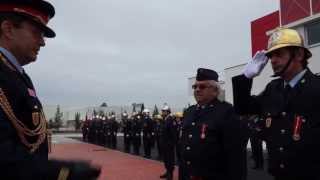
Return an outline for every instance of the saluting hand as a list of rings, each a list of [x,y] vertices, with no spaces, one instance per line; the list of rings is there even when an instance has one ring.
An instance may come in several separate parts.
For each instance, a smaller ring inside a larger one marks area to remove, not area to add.
[[[267,63],[268,62],[268,58],[265,54],[265,51],[263,50],[261,51],[257,51],[253,58],[246,66],[243,72],[243,73],[247,78],[251,79],[259,75]]]

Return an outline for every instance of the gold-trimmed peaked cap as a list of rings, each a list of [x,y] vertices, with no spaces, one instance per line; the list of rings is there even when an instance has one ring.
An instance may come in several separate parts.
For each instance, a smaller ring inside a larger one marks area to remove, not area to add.
[[[2,12],[3,13],[13,13],[21,15],[27,18],[33,22],[41,28],[44,33],[44,37],[52,38],[56,36],[55,32],[49,27],[47,25],[50,19],[54,17],[55,13],[55,10],[53,6],[48,2],[44,0],[0,0],[0,16]]]

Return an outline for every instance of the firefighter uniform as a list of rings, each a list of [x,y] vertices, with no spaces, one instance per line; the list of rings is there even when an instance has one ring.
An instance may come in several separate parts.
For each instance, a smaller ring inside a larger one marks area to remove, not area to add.
[[[134,152],[134,154],[138,155],[140,154],[141,138],[141,132],[142,128],[141,121],[141,117],[139,114],[135,116],[132,122],[132,140]]]
[[[124,116],[122,120],[122,129],[124,136],[124,150],[126,153],[130,153],[131,149],[130,146],[131,148],[131,138],[132,140],[131,136],[132,132],[131,134],[131,119],[126,116]]]
[[[147,115],[145,115],[143,116],[142,125],[143,139],[144,153],[146,158],[151,158],[151,150],[152,142],[153,136],[152,138],[153,128],[153,122],[151,118]]]
[[[232,78],[235,108],[240,114],[258,114],[262,116],[264,120],[260,121],[257,133],[265,140],[268,146],[269,156],[269,172],[274,176],[276,180],[311,180],[320,179],[319,173],[320,167],[320,141],[317,139],[320,138],[320,115],[319,111],[320,103],[320,78],[316,76],[307,68],[300,72],[288,83],[281,78],[273,80],[268,84],[263,92],[256,96],[251,96],[250,93],[252,86],[252,80],[243,75],[240,75]],[[304,48],[302,38],[295,30],[285,29],[280,29],[273,33],[269,40],[268,53],[281,48],[291,46]],[[307,58],[312,55],[305,47],[305,54]]]
[[[232,106],[230,104],[216,100],[207,105],[202,107],[196,105],[192,106],[185,111],[182,129],[181,148],[182,161],[181,165],[188,174],[189,177],[200,177],[205,180],[215,179],[220,180],[226,179],[231,180],[239,180],[245,175],[242,168],[244,157],[243,159],[245,149],[241,143],[243,141],[240,130],[240,121],[233,110]]]
[[[163,121],[162,117],[160,116],[162,115],[156,115],[154,118],[154,125],[155,139],[155,143],[157,147],[158,156],[157,158],[158,160],[162,159],[162,153],[160,143],[161,129],[160,131],[161,125],[161,124]]]
[[[196,179],[207,180],[240,180],[245,179],[245,172],[244,163],[245,157],[244,134],[242,131],[242,124],[239,117],[235,112],[233,108],[229,103],[221,101],[217,99],[218,93],[215,95],[207,96],[206,103],[200,99],[196,99],[198,104],[190,106],[184,113],[183,117],[182,132],[180,141],[181,161],[180,166],[183,170],[183,179],[190,180]],[[196,85],[193,86],[195,95],[195,98],[198,92],[202,94],[211,81],[212,82],[211,87],[214,87],[205,91],[208,93],[218,92],[218,85],[213,83],[218,81],[218,74],[214,71],[209,69],[199,68],[197,72],[196,81]],[[205,87],[200,88],[200,84]]]
[[[176,135],[176,129],[175,125],[176,125],[174,118],[172,115],[168,114],[163,116],[163,120],[160,125],[160,143],[161,151],[163,156],[163,160],[166,171],[165,174],[164,174],[159,177],[164,178],[168,180],[172,180],[173,173],[174,169],[175,159],[175,155]],[[170,114],[170,110],[167,106],[162,109],[162,113],[164,111],[168,111]]]
[[[89,121],[87,118],[83,123],[81,129],[82,129],[83,141],[88,141],[88,137],[89,127]]]
[[[116,120],[115,116],[113,117],[112,117],[110,122],[111,124],[111,148],[116,149],[117,147],[117,135],[119,127],[119,123]]]

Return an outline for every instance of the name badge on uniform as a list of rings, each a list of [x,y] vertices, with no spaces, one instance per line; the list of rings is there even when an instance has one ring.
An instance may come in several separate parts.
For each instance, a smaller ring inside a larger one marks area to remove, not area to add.
[[[206,133],[208,125],[206,124],[202,124],[201,131],[201,137],[200,135],[201,139],[205,139],[206,137]]]
[[[269,117],[267,119],[266,117],[266,121],[265,124],[266,128],[270,128],[272,123],[272,119],[273,118]]]
[[[294,124],[293,129],[293,135],[292,137],[294,141],[299,141],[301,138],[300,134],[302,125],[303,120],[302,122],[302,117],[297,115],[298,116],[295,116]]]

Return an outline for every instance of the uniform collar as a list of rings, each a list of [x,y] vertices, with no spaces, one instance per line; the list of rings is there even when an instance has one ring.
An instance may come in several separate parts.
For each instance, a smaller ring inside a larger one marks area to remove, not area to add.
[[[20,64],[11,52],[10,52],[4,48],[0,46],[0,52],[3,53],[3,54],[12,65],[21,73],[25,72],[24,71],[23,67]]]
[[[297,74],[294,78],[289,81],[289,83],[285,81],[284,80],[284,85],[285,87],[288,83],[292,89],[293,88],[296,86],[296,85],[301,79],[305,74],[307,71],[307,69],[304,69],[304,70]]]
[[[218,99],[215,99],[210,102],[210,103],[203,105],[196,104],[196,106],[197,110],[209,108],[207,107],[213,107],[215,103],[217,100]]]

